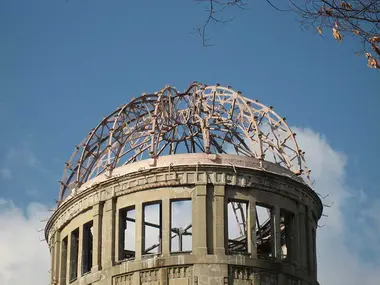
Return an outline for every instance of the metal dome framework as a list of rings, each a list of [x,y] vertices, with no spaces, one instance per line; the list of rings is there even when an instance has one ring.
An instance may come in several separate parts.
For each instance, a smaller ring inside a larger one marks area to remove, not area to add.
[[[219,85],[208,86],[194,81],[185,92],[181,93],[171,86],[167,86],[159,91],[152,94],[145,94],[132,100],[127,104],[121,106],[101,121],[96,128],[90,131],[88,135],[76,149],[66,164],[61,184],[58,202],[64,200],[73,190],[77,189],[85,182],[101,174],[106,173],[110,176],[115,168],[144,159],[179,153],[225,153],[241,155],[269,161],[280,165],[290,170],[296,175],[302,176],[305,182],[310,185],[310,172],[306,165],[303,151],[299,149],[294,134],[286,123],[286,119],[279,116],[273,109],[258,102],[242,96],[241,92],[235,91],[230,87],[223,87]]]

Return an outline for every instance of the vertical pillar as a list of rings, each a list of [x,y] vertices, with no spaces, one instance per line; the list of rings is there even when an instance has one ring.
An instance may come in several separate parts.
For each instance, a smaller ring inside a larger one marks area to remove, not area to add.
[[[207,255],[207,229],[206,222],[207,218],[206,215],[206,202],[207,184],[198,184],[195,188],[194,199],[194,203],[192,211],[193,229],[192,233],[193,241],[192,240],[193,248],[193,252],[197,255]]]
[[[273,220],[272,224],[273,230],[272,232],[274,236],[274,255],[277,260],[281,260],[281,238],[280,219],[280,209],[277,205],[273,208],[273,212],[272,216]]]
[[[164,285],[168,285],[169,284],[168,275],[168,269],[164,267],[165,268],[161,268],[160,273],[161,273],[159,277],[160,283],[160,284]]]
[[[132,285],[140,285],[141,283],[140,273],[142,272],[139,271],[135,271],[137,272],[131,273],[133,274],[132,279]]]
[[[103,207],[102,226],[102,245],[101,247],[102,263],[101,265],[103,269],[109,267],[110,267],[114,264],[115,252],[115,241],[114,237],[115,233],[115,203],[114,199],[110,199],[105,202]]]
[[[78,256],[77,261],[78,259],[77,268],[77,279],[79,279],[82,274],[82,267],[83,249],[83,225],[82,223],[79,227],[79,232],[78,249]]]
[[[303,270],[302,271],[306,270],[306,250],[307,244],[305,241],[306,237],[305,224],[306,219],[305,214],[305,208],[302,204],[298,204],[298,226],[297,224],[298,232],[298,252],[299,268]]]
[[[287,256],[288,254],[288,259],[291,263],[292,262],[299,259],[297,258],[298,254],[298,237],[297,232],[298,216],[293,214],[288,215],[291,219],[287,225],[285,225],[289,227],[288,234],[289,236],[288,241],[289,243]]]
[[[162,253],[164,257],[168,256],[170,255],[171,235],[171,215],[170,211],[171,211],[170,199],[168,198],[164,198],[161,205],[162,209],[162,226],[161,224],[162,230]]]
[[[54,233],[51,238],[49,242],[49,248],[51,261],[50,264],[51,267],[50,272],[51,284],[54,284],[54,280],[55,264],[55,233]]]
[[[101,205],[100,203],[93,206],[93,258],[92,256],[93,264],[91,271],[94,272],[100,270],[101,266],[101,260],[102,228],[102,203]]]
[[[312,227],[312,215],[310,210],[306,206],[306,221],[307,241],[307,248],[308,252],[307,257],[307,262],[309,270],[309,276],[310,274],[313,278],[314,276],[314,272],[315,268],[314,266],[314,262],[313,262],[315,257],[314,254],[313,236]]]
[[[124,224],[122,220],[121,222],[120,208],[118,211],[117,207],[117,203],[116,201],[115,210],[115,240],[114,244],[115,248],[115,261],[119,261],[123,259],[123,242],[124,244],[123,234],[122,234],[125,229],[125,222]]]
[[[58,283],[60,276],[59,277],[60,266],[61,248],[60,236],[60,232],[57,230],[55,233],[55,244],[54,249],[55,247],[54,256],[54,260],[53,275],[54,273],[53,280],[53,284],[55,284],[54,282]]]
[[[136,242],[135,249],[135,259],[136,261],[141,260],[143,243],[143,238],[145,238],[141,235],[143,234],[142,228],[143,218],[143,207],[141,202],[138,202],[135,206],[135,215],[136,219],[135,226],[135,244]]]
[[[214,205],[213,209],[214,213],[213,229],[214,229],[213,235],[214,255],[225,255],[226,251],[225,248],[226,244],[225,239],[225,226],[226,222],[225,212],[226,214],[225,205],[225,185],[214,185]]]
[[[307,206],[304,206],[305,209],[304,214],[305,220],[304,218],[304,223],[303,227],[305,232],[305,240],[304,244],[305,250],[305,262],[307,270],[308,275],[310,276],[312,272],[311,263],[311,257],[312,255],[311,250],[312,252],[311,245],[311,232],[309,210]]]
[[[248,218],[247,229],[247,240],[248,252],[251,256],[253,258],[257,258],[256,236],[256,200],[251,198],[249,201],[248,208],[248,212],[247,214]]]
[[[316,242],[317,226],[318,225],[313,226],[313,241],[312,239],[313,244],[312,245],[314,256],[313,265],[314,263],[314,278],[317,279],[317,264],[318,266],[317,259]]]
[[[67,236],[67,250],[66,267],[66,284],[69,284],[70,282],[71,263],[71,254],[72,244],[72,240],[71,236],[72,232],[69,232]]]
[[[68,268],[67,270],[68,258],[68,241],[69,237],[67,236],[61,240],[60,241],[61,245],[60,248],[60,254],[59,261],[60,259],[59,274],[59,278],[58,280],[60,285],[64,285],[68,283],[67,278],[67,274]]]

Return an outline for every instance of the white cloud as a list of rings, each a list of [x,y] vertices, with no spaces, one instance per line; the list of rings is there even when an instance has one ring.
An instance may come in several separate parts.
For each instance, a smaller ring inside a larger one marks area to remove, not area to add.
[[[24,142],[16,146],[9,148],[6,154],[3,158],[0,158],[1,165],[0,166],[0,179],[5,180],[17,180],[21,174],[21,176],[27,173],[31,173],[31,171],[38,172],[46,174],[48,171],[42,164],[38,158],[33,151],[29,144]]]
[[[362,191],[353,191],[346,185],[345,168],[348,160],[345,155],[333,149],[328,143],[326,138],[308,129],[291,128],[297,133],[297,139],[301,148],[306,152],[306,158],[313,177],[316,181],[315,188],[322,196],[332,194],[322,202],[329,204],[334,203],[331,208],[325,208],[325,212],[329,217],[321,219],[320,224],[325,226],[318,230],[317,235],[318,269],[319,281],[321,285],[343,284],[347,285],[366,284],[371,285],[379,284],[380,274],[374,263],[364,259],[360,252],[363,243],[369,248],[376,251],[380,251],[380,246],[374,235],[375,231],[380,225],[380,208],[375,204],[366,212],[378,223],[374,225],[368,222],[368,217],[363,213],[355,218],[348,221],[348,213],[346,209],[350,207],[350,211],[359,211],[366,196]],[[360,238],[356,238],[356,231],[360,231]],[[354,225],[361,227],[355,229]],[[366,221],[360,224],[360,220]]]
[[[0,177],[5,180],[12,180],[13,176],[12,178],[12,173],[10,169],[5,167],[4,167],[0,169]]]
[[[373,252],[380,253],[380,247],[378,240],[380,233],[380,201],[372,199],[363,190],[353,191],[346,184],[345,169],[348,161],[345,155],[333,149],[329,144],[325,137],[308,129],[292,128],[297,134],[297,139],[301,148],[306,152],[306,158],[313,177],[316,181],[315,188],[322,195],[331,195],[323,202],[327,204],[334,202],[332,208],[324,208],[328,218],[322,218],[320,224],[325,226],[319,229],[317,238],[318,268],[319,281],[321,285],[333,285],[337,284],[354,285],[360,284],[373,285],[379,284],[380,276],[378,269],[380,265],[374,261],[366,260],[362,252],[369,249]],[[33,203],[29,205],[26,216],[10,202],[0,198],[0,226],[1,230],[0,239],[0,285],[48,284],[49,257],[47,243],[39,241],[39,237],[36,228],[40,228],[41,224],[33,215],[39,211],[46,212],[46,207]],[[181,217],[182,212],[175,209],[175,216]],[[356,215],[350,215],[350,221],[348,221],[348,208],[351,213],[356,213]],[[368,206],[361,210],[364,203]]]
[[[0,251],[1,255],[0,262],[0,284],[5,285],[40,284],[48,284],[49,280],[48,272],[49,268],[49,258],[48,247],[45,241],[41,241],[37,229],[43,226],[36,216],[36,214],[43,215],[48,211],[43,205],[35,203],[30,203],[25,214],[10,201],[0,198]]]

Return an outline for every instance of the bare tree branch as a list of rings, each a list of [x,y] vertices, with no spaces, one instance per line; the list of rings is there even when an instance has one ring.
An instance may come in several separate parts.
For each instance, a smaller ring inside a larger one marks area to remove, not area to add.
[[[321,34],[325,31],[331,30],[334,38],[339,42],[343,41],[344,36],[353,36],[358,42],[362,44],[362,48],[356,53],[365,55],[370,68],[380,69],[380,49],[378,44],[380,41],[380,0],[353,0],[347,1],[323,0],[313,1],[289,0],[291,9],[299,15],[303,26],[315,29]]]
[[[211,39],[206,36],[207,32],[207,28],[208,28],[210,24],[225,24],[233,20],[235,18],[224,19],[223,13],[227,9],[232,8],[236,8],[244,10],[246,3],[242,0],[196,0],[196,2],[201,3],[206,3],[207,5],[206,9],[208,15],[206,20],[202,26],[195,29],[197,33],[198,33],[202,40],[202,46],[210,46],[209,41]]]
[[[380,0],[349,0],[345,1],[329,0],[288,0],[288,9],[284,9],[280,8],[274,4],[273,0],[264,0],[274,9],[281,12],[287,12],[291,11],[295,13],[299,16],[301,27],[315,30],[322,36],[325,32],[330,30],[334,38],[339,42],[344,42],[344,37],[351,36],[360,43],[362,47],[355,53],[365,55],[370,68],[380,69]],[[234,18],[226,20],[222,17],[226,9],[237,8],[244,10],[250,0],[196,0],[196,2],[206,4],[207,8],[208,16],[202,27],[196,29],[202,40],[203,46],[209,46],[208,41],[210,40],[206,36],[208,28],[210,24],[225,24]]]

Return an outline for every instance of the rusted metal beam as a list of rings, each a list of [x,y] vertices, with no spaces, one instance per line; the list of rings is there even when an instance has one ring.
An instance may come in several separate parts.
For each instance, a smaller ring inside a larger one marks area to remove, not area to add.
[[[92,130],[81,144],[76,147],[65,168],[58,201],[61,202],[74,188],[78,188],[87,181],[107,171],[110,176],[113,170],[123,164],[129,164],[146,158],[186,152],[191,153],[201,152],[210,153],[232,153],[256,158],[260,160],[269,159],[303,177],[306,183],[311,187],[310,178],[310,172],[305,163],[304,153],[299,148],[294,134],[286,123],[286,119],[280,116],[270,107],[243,96],[241,92],[220,85],[210,86],[200,83],[192,83],[184,93],[178,92],[173,86],[166,86],[158,92],[143,95],[131,100],[128,104],[123,105],[107,116]]]

